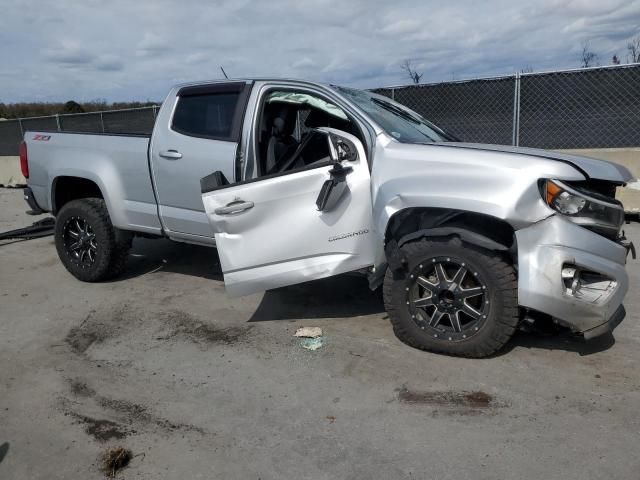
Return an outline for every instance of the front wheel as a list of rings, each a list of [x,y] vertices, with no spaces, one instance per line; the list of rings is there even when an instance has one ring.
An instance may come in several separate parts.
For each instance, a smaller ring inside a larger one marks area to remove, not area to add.
[[[485,357],[496,353],[510,340],[518,324],[517,282],[513,266],[496,253],[466,244],[456,238],[444,240],[438,239],[422,240],[406,244],[400,249],[407,260],[406,268],[394,272],[387,270],[383,287],[385,306],[398,338],[409,345],[428,351],[466,357]]]
[[[56,248],[60,259],[68,271],[81,281],[94,282],[105,280],[116,276],[123,271],[131,244],[131,234],[113,228],[104,200],[99,198],[86,198],[68,202],[61,209],[56,218],[55,237]]]

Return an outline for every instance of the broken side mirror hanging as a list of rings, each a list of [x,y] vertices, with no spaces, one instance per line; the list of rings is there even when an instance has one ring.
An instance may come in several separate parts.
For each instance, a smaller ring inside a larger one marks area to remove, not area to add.
[[[346,180],[346,175],[353,171],[352,167],[343,167],[340,163],[336,163],[330,171],[331,178],[325,181],[317,198],[316,203],[318,210],[324,212],[332,210],[338,203],[340,199],[348,188]]]
[[[331,170],[329,170],[330,178],[324,182],[316,201],[316,205],[319,211],[326,212],[334,209],[348,188],[346,177],[353,169],[349,166],[343,166],[341,162],[348,161],[355,161],[358,155],[356,146],[353,142],[333,133],[329,132],[327,136],[330,157],[334,164]]]
[[[229,183],[223,172],[217,171],[200,179],[201,189],[201,193],[205,193],[221,188],[221,187],[229,185]]]
[[[334,162],[351,161],[356,161],[358,155],[356,146],[349,140],[329,132],[329,145],[331,157]]]

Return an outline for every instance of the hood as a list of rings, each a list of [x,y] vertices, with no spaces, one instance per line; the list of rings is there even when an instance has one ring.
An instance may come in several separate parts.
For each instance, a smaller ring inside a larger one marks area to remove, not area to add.
[[[634,180],[633,176],[628,169],[623,166],[603,160],[540,149],[497,145],[464,143],[448,142],[433,144],[441,146],[472,149],[477,150],[500,152],[528,156],[532,156],[565,163],[570,165],[579,170],[582,174],[591,179],[604,180],[622,184]]]

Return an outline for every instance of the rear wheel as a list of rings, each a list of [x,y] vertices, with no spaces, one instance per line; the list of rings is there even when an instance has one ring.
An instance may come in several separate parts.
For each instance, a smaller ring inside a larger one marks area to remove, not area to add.
[[[514,268],[496,253],[463,243],[458,238],[445,240],[433,239],[414,242],[402,246],[402,252],[407,260],[406,268],[393,272],[387,271],[384,284],[384,295],[385,305],[398,338],[414,347],[435,352],[468,357],[484,357],[494,354],[506,344],[514,333],[518,322],[517,283]]]
[[[56,219],[55,240],[57,252],[62,262],[69,272],[80,280],[87,282],[95,282],[115,277],[123,271],[131,244],[131,234],[113,228],[104,200],[99,198],[87,198],[70,201],[62,207]]]

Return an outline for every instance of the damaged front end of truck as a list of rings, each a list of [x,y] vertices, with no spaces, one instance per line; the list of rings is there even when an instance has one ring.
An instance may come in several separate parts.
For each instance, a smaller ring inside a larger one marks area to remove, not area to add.
[[[623,302],[629,282],[625,266],[629,252],[635,257],[634,246],[623,236],[624,208],[615,197],[616,189],[633,179],[624,167],[597,160],[536,150],[505,147],[448,143],[424,145],[409,145],[381,138],[384,148],[379,148],[373,175],[374,213],[380,231],[384,233],[384,257],[370,278],[371,284],[381,283],[381,269],[406,270],[409,263],[403,252],[403,246],[421,239],[455,239],[465,245],[496,252],[513,264],[517,278],[517,298],[520,320],[549,318],[588,340],[613,330],[625,317]]]

